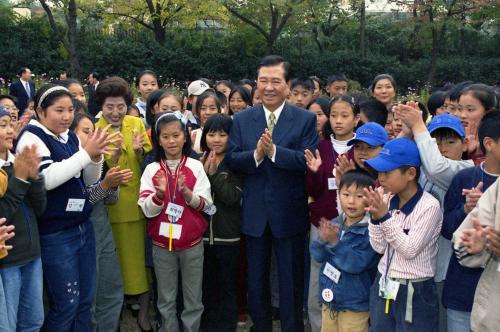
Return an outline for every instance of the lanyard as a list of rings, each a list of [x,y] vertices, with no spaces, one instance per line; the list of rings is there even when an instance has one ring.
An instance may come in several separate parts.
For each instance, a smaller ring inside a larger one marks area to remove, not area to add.
[[[162,168],[166,175],[168,196],[168,202],[176,203],[177,194],[179,193],[178,186],[178,178],[181,171],[185,163],[187,158],[183,156],[180,162],[177,166],[173,175],[170,169],[166,164],[164,160],[159,161]],[[172,223],[176,222],[174,217],[172,217]]]
[[[386,267],[386,272],[384,277],[387,282],[387,279],[392,266],[393,258],[395,251],[394,247],[391,254],[391,247],[389,243],[387,246],[387,250]]]
[[[71,151],[71,148],[65,143],[60,141],[58,135],[58,142],[62,144],[63,148],[68,155],[68,159],[69,158],[73,156],[73,151]],[[86,196],[87,192],[86,194],[85,186],[84,186],[82,178],[83,174],[83,168],[81,171],[81,176],[77,178],[76,178],[81,188],[83,195]],[[69,143],[69,140],[68,141]]]

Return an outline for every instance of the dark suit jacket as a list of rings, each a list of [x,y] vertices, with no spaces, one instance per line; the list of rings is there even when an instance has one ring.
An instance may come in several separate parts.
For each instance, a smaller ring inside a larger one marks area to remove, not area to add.
[[[305,177],[306,167],[304,153],[304,149],[315,150],[318,143],[318,136],[316,130],[316,117],[311,113],[286,103],[273,131],[273,141],[276,146],[275,163],[266,157],[257,168],[254,156],[254,151],[258,141],[267,126],[264,109],[261,105],[239,112],[235,116],[229,139],[229,152],[227,156],[229,165],[236,171],[242,172],[246,175],[244,183],[242,213],[242,233],[258,238],[263,234],[268,223],[274,237],[281,238],[293,236],[307,229],[308,221],[307,196],[305,190]]]
[[[31,96],[28,96],[28,95],[25,88],[20,80],[18,80],[10,85],[9,92],[10,95],[16,97],[17,100],[16,105],[19,111],[20,116],[21,115],[27,107],[29,99],[34,97],[36,92],[34,83],[31,81],[29,81]]]
[[[90,84],[89,84],[87,88],[88,92],[88,112],[94,116],[100,111],[98,108],[96,101],[96,100],[95,86]]]

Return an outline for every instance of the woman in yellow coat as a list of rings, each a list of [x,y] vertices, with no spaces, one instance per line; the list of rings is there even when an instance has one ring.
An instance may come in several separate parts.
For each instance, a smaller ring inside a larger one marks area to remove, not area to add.
[[[152,149],[151,144],[145,130],[144,124],[140,118],[126,115],[127,109],[132,102],[132,97],[128,83],[120,77],[111,77],[101,82],[96,90],[96,102],[102,114],[95,126],[103,128],[111,123],[111,132],[120,131],[122,138],[121,145],[116,147],[116,151],[111,155],[106,156],[106,163],[109,168],[119,165],[121,169],[130,169],[133,173],[132,179],[126,184],[120,186],[120,197],[116,204],[108,206],[108,211],[122,274],[125,295],[140,295],[139,302],[141,306],[138,318],[138,323],[142,330],[150,330],[151,328],[148,318],[149,288],[145,263],[145,230],[146,224],[144,216],[137,203],[140,185],[141,165],[144,155]]]

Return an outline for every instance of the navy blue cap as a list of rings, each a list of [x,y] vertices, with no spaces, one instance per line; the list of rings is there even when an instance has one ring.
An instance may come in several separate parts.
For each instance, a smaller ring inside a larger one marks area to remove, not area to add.
[[[357,129],[355,138],[354,138],[348,142],[348,145],[353,145],[357,141],[364,142],[371,146],[380,146],[385,144],[388,140],[388,136],[386,131],[384,127],[383,127],[377,123],[373,122],[368,122]]]
[[[366,164],[378,172],[387,172],[404,166],[421,167],[421,161],[417,145],[411,140],[407,138],[396,138],[386,143],[377,157],[365,161]]]
[[[461,137],[465,137],[465,131],[463,126],[459,118],[454,115],[448,114],[442,114],[436,116],[432,118],[428,125],[428,130],[431,135],[435,130],[442,128],[448,128],[454,131]]]
[[[11,117],[10,116],[10,114],[3,105],[0,105],[0,117],[7,116]]]

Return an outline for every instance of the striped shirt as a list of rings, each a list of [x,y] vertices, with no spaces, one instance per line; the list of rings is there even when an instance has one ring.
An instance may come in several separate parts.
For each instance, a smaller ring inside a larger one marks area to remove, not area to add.
[[[390,260],[390,270],[388,274],[389,278],[412,279],[429,278],[435,276],[438,246],[437,242],[439,237],[443,218],[439,201],[419,187],[418,192],[399,210],[399,196],[392,196],[389,203],[389,213],[381,219],[371,221],[369,225],[370,242],[374,250],[383,255],[378,265],[378,271],[384,276],[387,272],[387,264]],[[390,249],[390,257],[387,256]]]

